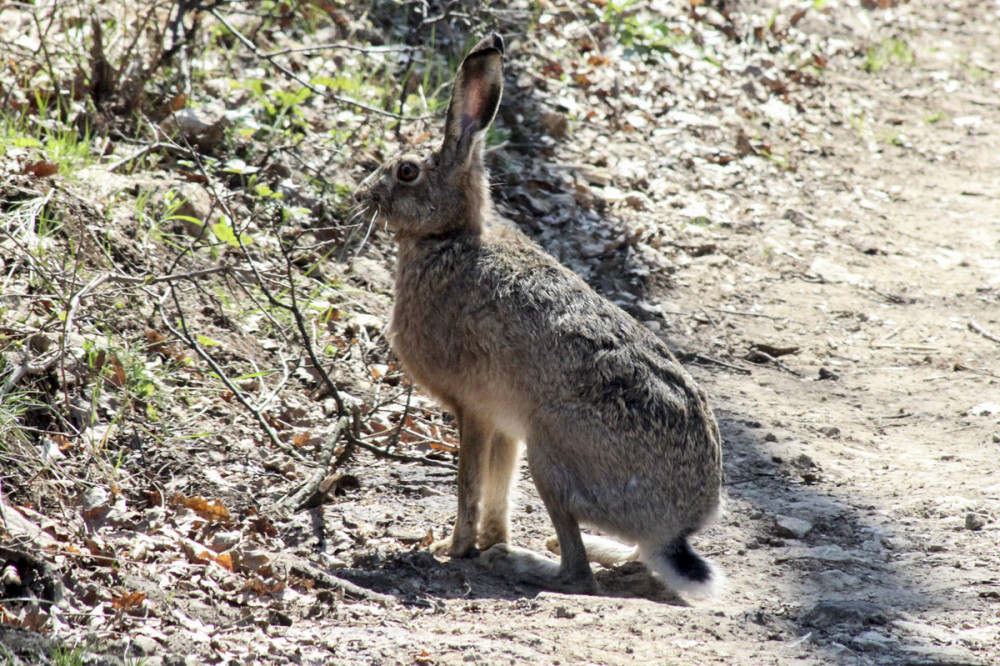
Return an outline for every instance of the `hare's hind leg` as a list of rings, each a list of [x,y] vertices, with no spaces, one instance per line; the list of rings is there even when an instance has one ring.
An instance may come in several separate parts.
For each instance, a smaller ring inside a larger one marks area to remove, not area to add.
[[[560,562],[556,562],[529,550],[513,547],[506,543],[498,543],[480,556],[496,571],[508,579],[552,590],[573,593],[594,594],[598,590],[587,560],[577,520],[560,512],[554,513],[550,507],[549,512],[556,527],[557,535],[560,539],[562,555]]]
[[[458,416],[460,437],[459,466],[457,480],[458,508],[452,537],[431,544],[431,552],[457,557],[469,557],[476,554],[477,527],[479,522],[480,507],[483,485],[487,472],[486,468],[493,429],[491,424],[461,412]]]
[[[563,476],[565,469],[560,461],[550,459],[528,441],[528,461],[536,487],[546,507],[554,526],[561,550],[561,561],[557,563],[531,551],[511,547],[502,543],[494,546],[484,554],[484,559],[496,570],[507,577],[548,589],[574,593],[595,593],[597,589],[589,563],[580,530],[578,518],[574,515],[569,498],[573,491]],[[532,439],[543,433],[532,433]]]
[[[509,514],[509,499],[511,487],[516,473],[520,447],[519,442],[498,430],[494,433],[490,446],[489,459],[483,485],[482,502],[482,516],[478,544],[480,549],[485,550],[498,543],[508,542],[510,533]]]

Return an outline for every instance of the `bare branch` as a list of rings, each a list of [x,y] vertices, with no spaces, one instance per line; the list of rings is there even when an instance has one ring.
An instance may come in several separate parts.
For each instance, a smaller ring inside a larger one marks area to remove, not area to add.
[[[276,61],[272,55],[263,53],[247,38],[226,20],[214,7],[210,13],[258,58],[269,62],[285,76],[306,88],[315,94],[340,103],[356,107],[369,112],[398,120],[416,121],[432,117],[433,116],[408,117],[365,104],[359,101],[324,91],[303,79],[287,68]]]

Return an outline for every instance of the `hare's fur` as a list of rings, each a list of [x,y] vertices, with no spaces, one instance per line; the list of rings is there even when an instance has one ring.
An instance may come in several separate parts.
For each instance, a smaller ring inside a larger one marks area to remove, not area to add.
[[[484,134],[495,114],[502,89],[502,40],[494,35],[477,44],[458,70],[441,150],[425,157],[407,155],[388,161],[359,187],[356,197],[392,229],[399,248],[390,342],[411,377],[457,415],[460,437],[457,515],[452,537],[433,548],[458,558],[485,550],[484,559],[509,576],[544,587],[577,592],[596,590],[588,559],[605,563],[640,558],[672,588],[698,595],[708,593],[720,575],[691,549],[686,538],[709,522],[719,509],[722,477],[720,434],[703,392],[655,335],[602,297],[494,212],[483,157]],[[509,546],[509,495],[522,441],[534,482],[555,526],[562,562]],[[583,522],[635,546],[580,534]]]

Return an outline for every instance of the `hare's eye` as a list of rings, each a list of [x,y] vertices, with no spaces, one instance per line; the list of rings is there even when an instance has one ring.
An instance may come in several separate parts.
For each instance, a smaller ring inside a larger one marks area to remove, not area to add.
[[[420,175],[420,168],[416,163],[409,161],[400,164],[397,169],[396,175],[398,180],[405,183],[410,183],[415,181]]]

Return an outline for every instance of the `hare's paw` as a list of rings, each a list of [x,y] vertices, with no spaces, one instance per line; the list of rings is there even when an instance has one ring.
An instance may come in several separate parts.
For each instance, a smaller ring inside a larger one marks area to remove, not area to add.
[[[501,542],[483,553],[481,557],[496,573],[511,581],[530,584],[547,589],[571,593],[594,594],[597,589],[589,568],[575,573],[563,571],[559,563],[528,550],[514,547]]]
[[[451,557],[452,558],[468,558],[477,556],[479,552],[475,547],[474,543],[470,542],[466,543],[459,543],[454,541],[452,536],[432,543],[429,548],[434,555]]]

